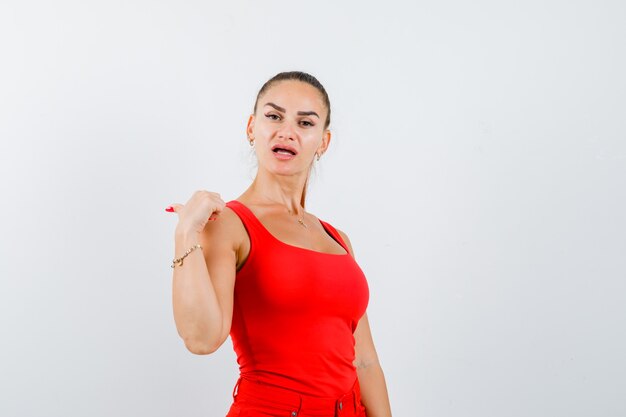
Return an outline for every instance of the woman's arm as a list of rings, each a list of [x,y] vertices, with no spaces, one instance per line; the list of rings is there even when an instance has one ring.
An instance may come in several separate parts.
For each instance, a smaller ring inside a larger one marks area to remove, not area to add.
[[[366,313],[360,320],[354,334],[355,338],[355,364],[361,390],[362,402],[366,409],[367,417],[391,417],[391,411],[386,384],[382,368],[379,362],[372,338]]]
[[[233,297],[237,258],[236,251],[236,241],[233,237],[238,235],[237,230],[233,230],[237,225],[236,214],[226,208],[215,221],[209,221],[202,233],[190,232],[177,228],[175,236],[175,251],[177,257],[195,244],[200,243],[204,249],[192,251],[185,259],[182,266],[176,266],[173,271],[173,306],[175,323],[179,334],[188,350],[196,354],[210,354],[221,346],[229,334],[232,320]]]
[[[355,343],[355,359],[354,364],[357,370],[357,374],[361,391],[362,402],[366,409],[366,413],[367,417],[391,417],[391,409],[384,374],[377,355],[370,329],[366,312],[359,321],[354,333]],[[351,255],[354,256],[351,244],[346,234],[338,230],[343,239],[349,247]]]

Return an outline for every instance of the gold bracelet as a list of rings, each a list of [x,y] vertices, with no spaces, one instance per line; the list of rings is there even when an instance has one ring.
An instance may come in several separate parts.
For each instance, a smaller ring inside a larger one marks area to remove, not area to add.
[[[183,261],[185,257],[189,255],[193,250],[198,249],[202,249],[202,247],[200,244],[196,244],[185,252],[185,254],[181,257],[173,260],[171,267],[173,269],[176,265],[181,266],[183,265]]]

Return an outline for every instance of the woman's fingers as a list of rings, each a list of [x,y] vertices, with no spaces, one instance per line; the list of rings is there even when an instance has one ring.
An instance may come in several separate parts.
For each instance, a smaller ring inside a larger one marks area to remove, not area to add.
[[[173,204],[164,209],[166,210],[164,211],[171,212],[177,212],[181,209],[179,208],[185,207],[181,204]]]
[[[220,214],[224,209],[226,205],[219,194],[214,192],[210,192],[205,190],[197,190],[192,196],[184,205],[175,203],[164,209],[169,212],[174,212],[178,214],[179,218],[179,223],[176,227],[186,231],[193,231],[198,233],[202,233],[206,225],[209,220],[213,221],[218,219]]]
[[[217,205],[214,209],[213,213],[211,215],[208,220],[216,220],[219,215],[223,210],[225,206],[225,204],[223,200],[219,197],[218,193],[216,199]]]
[[[225,206],[225,202],[221,198],[219,194],[215,193],[207,193],[209,201],[213,203],[209,205],[213,207],[213,210],[208,220],[216,220],[219,215],[223,210]],[[165,208],[165,211],[174,213],[178,213],[186,205],[175,203]],[[198,192],[199,195],[203,192]]]

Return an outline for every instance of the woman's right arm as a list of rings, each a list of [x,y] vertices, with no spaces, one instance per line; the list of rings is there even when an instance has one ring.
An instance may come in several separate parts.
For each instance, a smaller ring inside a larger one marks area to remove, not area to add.
[[[224,204],[218,194],[201,191],[195,193],[186,205],[174,205],[176,211],[179,215],[179,221],[175,233],[175,258],[180,257],[190,248],[199,243],[204,248],[194,250],[185,257],[182,265],[176,265],[173,271],[173,308],[176,327],[188,350],[196,354],[209,354],[218,349],[226,339],[230,331],[237,257],[237,231],[232,229],[237,226],[236,215],[229,210],[224,210]],[[217,219],[209,222],[209,217]]]

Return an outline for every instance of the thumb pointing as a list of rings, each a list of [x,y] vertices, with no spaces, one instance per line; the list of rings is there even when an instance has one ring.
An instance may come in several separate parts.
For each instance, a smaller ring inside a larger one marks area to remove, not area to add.
[[[182,207],[184,207],[180,204],[173,204],[165,208],[165,211],[170,212],[176,212]]]

